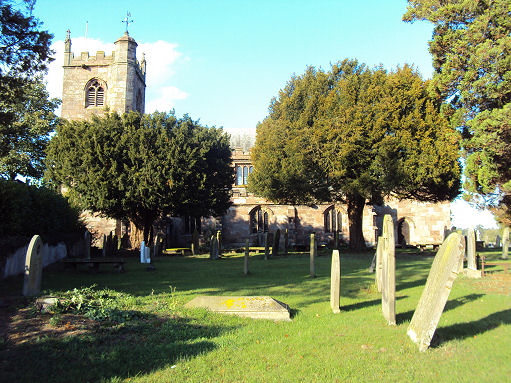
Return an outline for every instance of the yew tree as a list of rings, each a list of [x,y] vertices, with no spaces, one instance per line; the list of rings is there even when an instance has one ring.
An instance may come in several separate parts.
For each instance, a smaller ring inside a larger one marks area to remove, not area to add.
[[[332,66],[330,71],[317,70],[311,67],[301,76],[294,76],[271,103],[268,116],[257,128],[256,144],[252,153],[255,170],[248,183],[253,192],[276,202],[310,204],[320,202],[346,202],[349,219],[350,245],[355,248],[365,247],[362,231],[362,216],[365,203],[382,203],[385,196],[430,201],[452,200],[460,191],[459,136],[440,112],[440,101],[430,94],[428,82],[424,82],[418,73],[408,66],[389,73],[382,68],[371,69],[355,60],[345,60]]]
[[[143,234],[145,242],[150,240],[151,228],[155,220],[168,214],[175,215],[209,216],[224,214],[230,203],[230,189],[233,179],[228,135],[220,129],[204,127],[187,116],[179,119],[172,114],[156,113],[142,116],[134,112],[120,116],[114,113],[101,118],[96,116],[90,121],[79,121],[67,122],[58,128],[50,143],[47,158],[48,171],[47,181],[57,186],[65,186],[71,199],[82,208],[113,218],[130,220]]]
[[[500,210],[500,220],[510,223],[511,217],[511,39],[511,8],[509,0],[490,0],[470,1],[448,0],[409,0],[408,10],[402,18],[406,21],[429,21],[435,25],[430,46],[435,71],[433,83],[442,100],[449,103],[452,123],[463,131],[463,147],[465,160],[466,190],[466,198]]]

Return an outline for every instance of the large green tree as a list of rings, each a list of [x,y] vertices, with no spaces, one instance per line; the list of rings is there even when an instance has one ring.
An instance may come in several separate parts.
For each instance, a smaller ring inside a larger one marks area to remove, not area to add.
[[[450,103],[453,125],[463,128],[466,182],[465,187],[468,199],[495,207],[500,205],[503,219],[509,220],[511,216],[511,174],[510,170],[511,142],[511,4],[508,0],[409,0],[408,10],[402,18],[406,21],[428,20],[434,24],[434,30],[430,46],[435,72],[433,82],[442,99]]]
[[[31,14],[35,0],[16,1],[0,0],[0,148],[1,174],[12,179],[14,171],[24,176],[39,178],[41,174],[40,166],[43,159],[41,155],[47,140],[47,134],[53,129],[56,118],[53,112],[58,105],[55,100],[49,100],[39,78],[45,71],[53,53],[50,48],[52,35],[45,31],[40,31],[41,23]]]
[[[59,99],[50,99],[45,86],[39,79],[34,80],[26,80],[20,83],[21,94],[15,103],[10,100],[0,99],[0,108],[7,113],[12,113],[13,119],[8,125],[0,126],[2,151],[0,158],[0,174],[5,178],[13,180],[19,175],[39,179],[43,176],[44,168],[45,149],[50,139],[50,135],[55,129],[60,120],[53,111],[61,104]]]
[[[411,198],[423,201],[437,201],[453,199],[459,192],[460,174],[458,136],[439,111],[440,103],[431,96],[426,82],[408,66],[389,73],[382,68],[370,69],[354,60],[346,60],[332,66],[329,72],[309,68],[303,76],[295,76],[271,103],[269,116],[258,126],[256,144],[253,151],[254,171],[249,182],[252,191],[271,200],[288,203],[343,202],[347,204],[351,246],[357,248],[365,247],[362,231],[362,215],[365,203],[381,203],[384,196],[392,195],[402,198]]]
[[[142,116],[133,112],[120,116],[114,113],[101,118],[95,117],[90,121],[80,121],[68,122],[59,127],[48,148],[48,180],[56,185],[65,185],[73,200],[83,208],[114,218],[123,219],[128,218],[138,229],[143,230],[145,242],[149,240],[151,227],[156,219],[167,214],[178,215],[207,216],[224,214],[230,203],[230,189],[233,180],[228,136],[221,129],[204,127],[186,116],[178,120],[173,114],[157,113]]]

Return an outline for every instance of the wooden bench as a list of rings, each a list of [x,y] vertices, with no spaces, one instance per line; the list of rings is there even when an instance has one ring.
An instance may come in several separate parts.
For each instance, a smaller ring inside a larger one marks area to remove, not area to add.
[[[125,272],[124,267],[125,259],[121,258],[102,258],[91,258],[90,259],[84,258],[67,258],[61,261],[64,263],[71,266],[74,268],[76,268],[78,264],[86,264],[98,272],[100,264],[113,264],[116,269],[120,272]]]
[[[192,254],[192,252],[191,248],[168,248],[170,249],[165,249],[164,253],[173,255],[176,254],[186,255],[188,252],[188,254]]]
[[[507,273],[509,269],[510,271],[511,266],[511,262],[486,262],[484,258],[485,257],[482,257],[481,262],[481,269],[482,275],[484,278],[485,272],[485,266],[500,266],[504,269],[504,273]]]

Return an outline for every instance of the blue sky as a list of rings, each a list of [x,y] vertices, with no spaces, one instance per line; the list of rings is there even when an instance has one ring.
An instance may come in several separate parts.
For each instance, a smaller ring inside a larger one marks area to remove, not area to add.
[[[403,23],[401,19],[407,4],[405,0],[368,0],[364,1],[334,0],[301,1],[281,0],[233,1],[229,0],[131,1],[80,1],[38,0],[33,13],[44,23],[43,28],[53,33],[56,58],[47,77],[49,90],[53,97],[62,97],[62,53],[66,30],[70,28],[75,56],[85,50],[95,55],[96,50],[112,51],[114,41],[125,33],[125,25],[121,22],[129,10],[134,21],[129,28],[129,34],[138,42],[137,56],[146,53],[147,75],[146,112],[175,110],[178,116],[186,113],[207,125],[223,126],[229,133],[255,133],[256,124],[265,118],[270,101],[294,74],[302,74],[309,65],[326,69],[333,63],[346,58],[355,58],[369,66],[382,65],[390,70],[407,63],[415,66],[426,79],[432,76],[431,56],[428,51],[428,41],[431,37],[432,25],[425,23]],[[467,222],[467,218],[460,218],[460,222]],[[476,221],[489,220],[481,217]]]

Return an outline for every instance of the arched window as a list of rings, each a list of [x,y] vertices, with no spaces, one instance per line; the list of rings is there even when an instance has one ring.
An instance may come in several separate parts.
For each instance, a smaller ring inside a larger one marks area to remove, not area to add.
[[[250,166],[249,169],[249,174],[252,174],[253,170],[253,166]]]
[[[269,216],[267,212],[263,212],[260,206],[254,208],[250,213],[250,232],[254,234],[260,232],[268,232],[269,226]]]
[[[86,87],[86,107],[103,106],[105,105],[105,86],[97,79],[93,79],[89,81]]]
[[[336,230],[339,231],[341,230],[341,221],[342,217],[340,213],[336,212],[335,207],[333,206],[324,211],[324,229],[325,233],[335,232]]]
[[[249,170],[247,166],[244,166],[243,169],[243,184],[246,185],[248,184],[248,172]]]
[[[243,179],[242,168],[241,166],[237,166],[236,169],[236,185],[242,185],[243,183]]]

